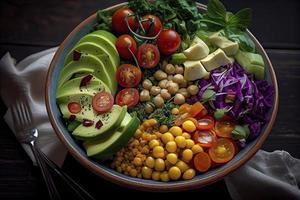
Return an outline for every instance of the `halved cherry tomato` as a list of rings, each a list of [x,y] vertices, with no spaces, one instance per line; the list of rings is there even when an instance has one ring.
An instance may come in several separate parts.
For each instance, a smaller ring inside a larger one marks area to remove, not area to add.
[[[217,135],[217,136],[221,137],[230,138],[232,137],[232,131],[234,130],[235,126],[235,125],[232,120],[228,117],[225,117],[223,118],[215,123],[215,131]]]
[[[134,107],[139,101],[139,93],[137,89],[133,88],[126,88],[122,90],[116,95],[116,103],[121,106],[126,105],[130,108]]]
[[[114,30],[120,34],[124,34],[129,33],[129,30],[125,20],[126,16],[128,16],[129,15],[128,19],[128,23],[131,29],[134,30],[136,29],[135,17],[133,16],[129,16],[135,14],[133,12],[133,11],[128,8],[121,8],[114,13],[112,17],[112,26]]]
[[[210,157],[207,153],[203,152],[200,152],[196,154],[193,161],[194,161],[194,167],[200,172],[204,172],[208,170],[211,166],[211,161]]]
[[[139,48],[137,54],[137,59],[140,66],[144,68],[154,68],[158,63],[160,59],[160,54],[158,49],[155,45],[151,44],[142,44]]]
[[[117,50],[122,58],[127,59],[131,59],[132,57],[131,51],[134,54],[136,54],[137,50],[137,46],[136,42],[132,36],[125,34],[125,35],[121,35],[117,40],[115,45],[117,49]],[[129,50],[130,48],[130,52]]]
[[[190,110],[189,113],[191,117],[195,117],[197,115],[204,109],[206,108],[199,102],[197,102],[192,105]]]
[[[165,55],[171,55],[171,54],[176,52],[176,51],[179,47],[181,43],[181,39],[179,34],[176,31],[169,29],[165,30],[162,30],[157,39],[157,44],[161,53]]]
[[[117,70],[116,75],[116,79],[119,84],[123,87],[134,87],[138,85],[141,80],[141,78],[142,74],[140,69],[133,65],[129,64],[122,64]]]
[[[216,140],[216,137],[212,131],[196,131],[194,134],[193,138],[195,143],[197,143],[201,146],[204,147],[209,148],[213,145]]]
[[[81,105],[77,102],[70,102],[68,105],[68,109],[71,113],[76,114],[80,112],[81,110]]]
[[[231,160],[235,154],[235,147],[232,141],[226,138],[219,138],[213,145],[209,150],[209,155],[213,162],[218,163],[225,163]]]
[[[142,24],[145,31],[148,36],[152,36],[152,37],[158,34],[162,27],[161,21],[160,20],[157,16],[151,15],[147,15],[142,17]]]
[[[92,101],[92,105],[94,110],[99,113],[104,113],[109,111],[112,107],[114,103],[114,99],[112,95],[108,92],[99,92],[93,97]]]
[[[198,118],[197,124],[197,128],[200,130],[211,130],[214,126],[214,118],[213,118],[210,116],[206,116],[206,117],[199,119]]]

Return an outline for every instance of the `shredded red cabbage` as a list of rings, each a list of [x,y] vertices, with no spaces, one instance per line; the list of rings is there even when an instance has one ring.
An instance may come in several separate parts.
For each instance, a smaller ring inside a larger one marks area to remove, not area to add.
[[[232,63],[234,64],[215,69],[211,73],[209,79],[202,79],[198,81],[199,90],[198,94],[188,99],[188,103],[194,103],[197,101],[203,101],[203,94],[208,89],[215,91],[215,97],[205,103],[205,105],[211,114],[217,109],[226,109],[228,115],[240,124],[249,124],[250,134],[248,139],[252,139],[258,136],[263,125],[269,120],[268,117],[269,111],[272,107],[274,90],[273,86],[269,84],[266,80],[254,80],[254,76],[250,74],[246,74],[245,70],[237,63]]]

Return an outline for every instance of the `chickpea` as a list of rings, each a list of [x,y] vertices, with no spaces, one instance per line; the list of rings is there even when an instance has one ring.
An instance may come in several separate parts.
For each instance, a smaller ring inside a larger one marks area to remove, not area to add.
[[[173,64],[167,64],[165,67],[164,71],[169,75],[171,75],[175,74],[175,68]]]
[[[184,79],[183,75],[179,74],[175,74],[177,75],[174,75],[173,80],[173,82],[180,84],[181,83],[185,80]]]
[[[150,99],[150,95],[149,91],[144,89],[144,90],[141,91],[140,96],[140,101],[145,102],[145,101],[149,101]]]
[[[174,77],[173,75],[168,75],[167,78],[168,81],[172,81]]]
[[[167,74],[161,70],[157,70],[154,74],[154,78],[159,81],[167,78]]]
[[[149,104],[147,103],[145,106],[145,112],[148,114],[152,113],[154,111],[153,107]]]
[[[175,73],[178,74],[183,74],[184,72],[184,68],[181,66],[175,65]]]
[[[154,167],[156,171],[163,171],[165,168],[165,163],[163,159],[159,158],[155,160],[155,166]]]
[[[187,81],[184,79],[182,83],[180,84],[179,85],[180,88],[186,88],[187,86]]]
[[[152,86],[152,82],[148,79],[145,79],[142,84],[144,89],[150,90]]]
[[[177,93],[174,98],[174,103],[178,105],[182,105],[181,104],[185,103],[185,97],[181,94]]]
[[[161,89],[166,89],[167,87],[168,80],[166,79],[164,79],[160,81],[159,84],[158,84]]]
[[[152,86],[150,90],[150,94],[154,96],[158,95],[161,91],[161,88],[157,86]]]
[[[188,92],[186,88],[180,88],[177,93],[182,94],[185,98],[189,98],[190,97],[190,93]]]
[[[169,100],[171,98],[171,94],[169,93],[167,89],[162,89],[160,92],[161,97],[165,100]]]
[[[164,106],[164,100],[161,96],[157,96],[153,98],[155,99],[153,100],[156,107],[160,108]]]
[[[190,85],[189,87],[188,85],[187,91],[192,95],[196,95],[198,93],[199,89],[196,85]]]
[[[166,60],[164,60],[161,67],[162,70],[165,70],[165,68],[168,63]]]
[[[171,95],[175,95],[179,89],[179,85],[177,83],[171,82],[172,83],[168,84],[168,90]]]
[[[137,170],[135,169],[131,169],[129,173],[131,175],[129,176],[136,177],[137,175]]]

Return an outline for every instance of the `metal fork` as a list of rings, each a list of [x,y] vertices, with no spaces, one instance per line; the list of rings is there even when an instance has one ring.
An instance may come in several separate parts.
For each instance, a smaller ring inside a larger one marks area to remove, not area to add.
[[[46,164],[41,156],[37,147],[35,144],[35,142],[38,137],[38,133],[37,129],[33,128],[32,127],[32,119],[28,104],[25,103],[21,101],[17,101],[15,106],[12,107],[12,115],[14,122],[16,125],[16,130],[18,134],[18,138],[21,143],[29,145],[36,160],[37,164],[40,168],[41,171],[48,190],[50,198],[53,200],[60,200],[61,198]]]
[[[80,199],[85,200],[95,200],[91,195],[74,180],[70,177],[60,168],[43,153],[37,145],[35,145],[35,142],[38,137],[38,132],[36,128],[32,128],[32,118],[30,110],[28,104],[23,102],[17,102],[15,107],[12,108],[13,120],[17,123],[17,127],[20,127],[19,131],[23,131],[25,134],[18,138],[22,143],[29,144],[36,159],[37,163],[40,167],[45,181],[47,185],[48,191],[52,200],[61,199],[58,191],[55,186],[51,176],[46,165],[46,164],[59,175],[62,179],[75,193]]]

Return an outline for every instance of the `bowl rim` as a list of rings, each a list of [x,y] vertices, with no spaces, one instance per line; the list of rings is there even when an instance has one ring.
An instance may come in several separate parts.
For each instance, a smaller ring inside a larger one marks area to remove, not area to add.
[[[200,181],[174,184],[147,184],[137,181],[130,181],[122,178],[97,166],[90,159],[79,154],[75,147],[71,144],[58,127],[53,113],[50,101],[50,87],[51,79],[55,66],[60,55],[68,41],[85,26],[96,19],[96,12],[83,21],[72,30],[60,45],[53,58],[49,67],[46,79],[45,102],[48,115],[52,126],[56,134],[65,147],[66,147],[73,157],[82,165],[90,171],[103,178],[109,181],[129,188],[142,190],[145,191],[158,191],[162,192],[175,191],[179,191],[199,188],[218,181],[239,168],[251,158],[260,148],[270,133],[276,118],[278,110],[278,105],[279,101],[278,94],[278,85],[275,72],[271,62],[266,52],[258,41],[248,29],[247,33],[261,52],[267,63],[265,66],[269,68],[271,80],[274,86],[275,93],[274,97],[273,108],[270,118],[270,120],[265,129],[251,149],[245,154],[245,156],[233,163],[231,167],[227,168],[220,172]],[[106,8],[106,10],[113,10],[123,6],[127,5],[127,2],[123,2]],[[198,9],[206,10],[206,6],[197,2]]]

